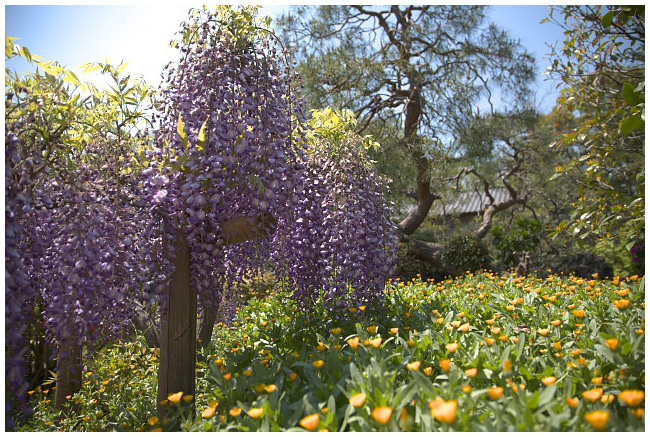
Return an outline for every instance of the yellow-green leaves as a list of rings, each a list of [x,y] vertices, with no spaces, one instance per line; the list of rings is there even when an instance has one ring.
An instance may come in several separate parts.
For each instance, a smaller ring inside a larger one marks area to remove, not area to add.
[[[181,114],[179,114],[178,124],[177,127],[177,131],[179,135],[184,149],[190,148],[189,147],[189,139]]]

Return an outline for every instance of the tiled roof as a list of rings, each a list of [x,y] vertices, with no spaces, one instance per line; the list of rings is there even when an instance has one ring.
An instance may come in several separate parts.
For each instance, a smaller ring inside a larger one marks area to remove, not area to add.
[[[483,191],[463,191],[458,193],[454,193],[450,199],[448,199],[446,203],[442,200],[436,203],[431,210],[431,215],[436,216],[455,215],[459,215],[475,213],[481,213],[487,206],[489,200]],[[493,196],[495,203],[499,203],[509,199],[509,193],[507,189],[503,187],[491,188],[489,193]]]

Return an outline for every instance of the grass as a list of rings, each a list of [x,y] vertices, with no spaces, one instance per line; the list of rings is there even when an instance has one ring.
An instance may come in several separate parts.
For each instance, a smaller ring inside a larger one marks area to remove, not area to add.
[[[253,295],[230,326],[219,325],[211,344],[198,355],[196,398],[170,395],[165,416],[156,417],[157,351],[146,347],[141,338],[101,350],[88,361],[82,390],[71,399],[74,413],[58,413],[52,408],[53,391],[47,384],[30,393],[35,413],[21,430],[54,431],[164,430],[207,431],[230,430],[254,431],[309,430],[350,431],[589,431],[644,431],[645,350],[645,306],[643,278],[592,280],[551,276],[525,278],[482,273],[437,283],[419,281],[393,282],[386,287],[387,305],[383,313],[371,315],[364,307],[347,309],[351,320],[340,324],[316,304],[313,314],[303,314],[279,291]]]

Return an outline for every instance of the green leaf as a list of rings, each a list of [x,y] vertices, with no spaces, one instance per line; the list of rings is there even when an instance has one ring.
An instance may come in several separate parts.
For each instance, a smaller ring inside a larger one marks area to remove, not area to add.
[[[70,71],[66,71],[65,74],[62,79],[67,82],[78,86],[82,84],[74,72]]]
[[[620,124],[620,131],[621,135],[627,135],[631,133],[644,127],[644,123],[639,113],[633,115],[622,120]]]
[[[602,17],[602,23],[605,28],[609,27],[612,23],[615,13],[614,11],[610,11]]]
[[[206,120],[202,125],[198,134],[198,137],[196,145],[197,149],[201,151],[205,148],[204,147],[206,140],[205,131],[207,123],[207,118]]]
[[[635,89],[634,85],[629,83],[625,83],[622,89],[622,93],[625,100],[630,106],[635,106],[643,102],[643,100]]]
[[[177,131],[181,139],[181,140],[183,147],[187,149],[189,146],[189,139],[181,114],[179,114],[179,118],[178,122]]]

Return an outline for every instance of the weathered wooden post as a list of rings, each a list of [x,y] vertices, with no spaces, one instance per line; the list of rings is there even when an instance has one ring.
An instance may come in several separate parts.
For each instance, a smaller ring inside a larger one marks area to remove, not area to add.
[[[58,348],[57,359],[58,369],[56,377],[56,386],[54,404],[56,409],[61,409],[67,401],[67,397],[72,395],[81,389],[82,381],[82,347],[76,344],[73,338],[68,341],[61,342]]]
[[[190,285],[190,249],[183,231],[178,230],[176,240],[176,248],[174,263],[175,268],[168,292],[167,306],[161,314],[160,363],[158,378],[158,413],[162,414],[162,402],[170,394],[182,391],[184,395],[195,395],[195,389],[197,295]],[[269,213],[263,213],[256,217],[237,217],[223,224],[224,242],[228,245],[267,237],[275,231],[275,220]],[[166,245],[163,250],[167,250]]]

